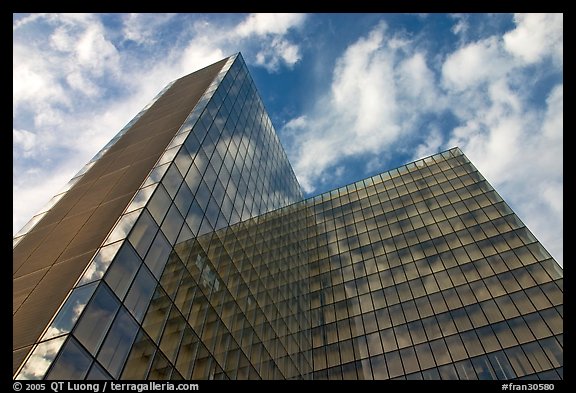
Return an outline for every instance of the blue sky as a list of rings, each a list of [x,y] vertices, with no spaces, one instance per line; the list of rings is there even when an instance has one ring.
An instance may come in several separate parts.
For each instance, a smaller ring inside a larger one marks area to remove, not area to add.
[[[13,232],[17,232],[44,204],[169,82],[237,52],[242,52],[302,187],[308,197],[458,145],[560,264],[563,265],[563,14],[13,14]]]

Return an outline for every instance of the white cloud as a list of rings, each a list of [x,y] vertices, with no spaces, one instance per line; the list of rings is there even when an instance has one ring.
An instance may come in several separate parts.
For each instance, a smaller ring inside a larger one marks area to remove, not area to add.
[[[416,146],[415,151],[413,157],[413,161],[438,153],[443,145],[444,140],[441,132],[437,128],[433,128],[428,134],[424,142]]]
[[[551,56],[559,65],[562,65],[563,59],[563,14],[547,14],[532,13],[528,14],[516,14],[514,18],[516,25],[515,29],[505,34],[503,38],[506,49],[511,53],[521,58],[528,63],[533,63],[541,60],[547,56]]]
[[[499,40],[495,37],[491,37],[471,44],[466,45],[448,56],[442,67],[442,73],[445,86],[450,89],[461,90],[477,87],[481,83],[497,78],[503,77],[510,69],[511,64],[505,53],[502,49]]]
[[[303,14],[285,13],[258,13],[256,14],[251,14],[242,22],[236,27],[235,32],[239,37],[247,37],[251,35],[266,35],[268,34],[283,35],[287,33],[289,29],[301,26],[304,22],[307,16]]]
[[[23,130],[13,129],[13,142],[14,154],[17,155],[21,153],[24,157],[28,157],[32,154],[33,150],[36,146],[36,138],[35,134],[27,130]]]
[[[558,31],[553,16],[516,16],[516,28],[502,37],[494,36],[467,44],[448,56],[442,68],[443,80],[453,112],[462,123],[453,130],[448,146],[458,145],[557,260],[562,265],[562,227],[550,229],[550,222],[562,222],[562,170],[563,92],[562,84],[552,89],[546,101],[546,111],[540,110],[531,102],[532,89],[526,88],[533,84],[534,70],[525,67],[549,56],[559,56],[558,64],[562,64],[561,53],[562,38],[555,35]],[[528,43],[530,35],[534,35],[533,47]],[[554,25],[544,28],[545,20]],[[532,32],[528,33],[527,26],[531,26]],[[540,44],[542,40],[547,40],[545,45]]]
[[[96,25],[89,27],[79,38],[77,45],[74,49],[76,57],[80,65],[86,67],[97,75],[100,75],[104,70],[115,71],[119,59],[119,55],[114,45],[104,36],[102,26]]]
[[[102,91],[95,82],[86,77],[82,72],[75,71],[68,75],[65,79],[67,84],[73,89],[86,95],[90,97],[96,97],[100,95]]]
[[[365,170],[372,171],[383,159],[371,156],[386,150],[403,137],[408,137],[415,132],[418,119],[414,114],[441,109],[444,104],[439,92],[434,86],[434,76],[428,67],[422,53],[408,51],[410,41],[403,37],[386,34],[386,24],[379,24],[368,34],[350,45],[336,62],[329,92],[318,99],[316,106],[303,116],[297,117],[286,124],[282,130],[284,137],[288,140],[287,149],[297,177],[306,192],[313,192],[321,181],[337,174],[334,166],[345,157],[365,158]]]
[[[546,102],[547,106],[547,110],[543,125],[542,127],[544,136],[552,143],[562,140],[563,136],[563,84],[556,85],[547,98]]]
[[[31,14],[27,16],[17,19],[13,24],[13,31],[14,31],[28,24],[32,23],[41,18],[45,17],[46,14],[41,13],[37,13],[35,14]]]
[[[125,15],[122,20],[123,24],[123,33],[126,39],[142,45],[150,45],[157,42],[156,34],[158,30],[172,20],[175,14],[140,13],[130,13],[132,14]]]
[[[232,38],[241,39],[256,37],[260,42],[257,47],[255,58],[256,64],[264,67],[270,72],[277,71],[282,63],[291,69],[301,58],[300,46],[296,44],[287,38],[288,33],[292,30],[300,28],[306,19],[306,14],[285,14],[265,13],[263,14],[250,14],[243,21],[237,25],[232,34]]]
[[[292,68],[301,58],[300,50],[298,46],[278,37],[275,37],[261,50],[256,54],[256,64],[263,66],[269,71],[272,72],[277,71],[282,62],[290,68]]]
[[[464,35],[467,31],[469,27],[468,18],[469,17],[465,14],[454,14],[450,16],[455,19],[456,19],[457,22],[452,26],[451,30],[453,34],[458,35]]]
[[[55,49],[62,52],[69,52],[73,50],[74,46],[74,41],[73,37],[69,34],[68,29],[63,26],[59,26],[54,30],[53,34],[50,35],[49,40],[50,46]]]
[[[428,67],[425,54],[421,52],[416,52],[413,55],[402,60],[395,69],[395,80],[401,93],[400,97],[402,106],[406,106],[417,105],[419,109],[416,113],[428,111],[432,111],[437,112],[443,110],[446,105],[445,96],[438,88],[434,74]]]
[[[54,75],[54,65],[47,59],[41,55],[41,52],[19,43],[13,44],[13,111],[16,112],[23,106],[45,106],[48,101],[55,104],[60,104],[69,102],[62,87],[58,82],[56,75]]]
[[[289,130],[301,128],[305,127],[307,123],[307,119],[305,115],[292,119],[284,125],[284,129],[288,131]]]
[[[226,56],[222,49],[212,44],[210,41],[203,38],[196,38],[190,42],[188,46],[182,51],[182,55],[178,61],[178,69],[180,75],[185,75],[191,72],[190,70],[196,70],[202,68],[222,59]]]

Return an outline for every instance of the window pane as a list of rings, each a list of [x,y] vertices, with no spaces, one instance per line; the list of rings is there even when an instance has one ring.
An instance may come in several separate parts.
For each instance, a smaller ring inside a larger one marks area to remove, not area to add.
[[[502,296],[494,300],[506,319],[515,318],[520,314],[513,302],[511,297],[507,296]]]
[[[145,263],[156,278],[159,279],[167,261],[172,248],[161,231],[159,231],[145,259]]]
[[[49,380],[70,380],[83,379],[87,372],[92,362],[92,358],[78,343],[73,337],[69,337],[69,338],[64,346],[46,378]]]
[[[157,224],[161,224],[166,213],[172,201],[162,185],[159,185],[149,203],[147,208]]]
[[[140,330],[132,347],[122,375],[122,379],[127,380],[141,380],[146,379],[150,365],[152,361],[154,353],[156,349],[149,337],[145,334],[143,330]]]
[[[491,325],[489,325],[476,330],[481,343],[484,348],[485,352],[488,353],[493,351],[500,350],[502,347]]]
[[[138,325],[123,306],[118,313],[107,337],[103,344],[97,359],[110,373],[113,378],[117,379],[127,357],[135,337],[138,331]]]
[[[454,321],[451,315],[452,314],[448,312],[436,316],[438,323],[438,324],[443,335],[446,336],[453,334],[457,332],[457,329],[454,323]]]
[[[541,339],[547,337],[551,337],[552,333],[547,325],[544,321],[539,313],[531,313],[523,317],[526,322],[537,339]]]
[[[548,359],[545,353],[537,342],[532,342],[523,345],[522,347],[524,351],[531,363],[536,372],[539,372],[551,369],[552,365]]]
[[[157,287],[150,305],[143,322],[143,327],[150,336],[154,342],[158,342],[171,305],[170,299],[159,285]]]
[[[535,340],[534,336],[527,325],[522,317],[511,319],[507,321],[514,334],[519,343],[524,343],[529,342]]]
[[[76,337],[92,354],[96,353],[120,305],[118,301],[106,284],[101,283],[94,296],[85,310],[74,331]]]
[[[469,359],[467,359],[459,362],[455,363],[455,367],[458,374],[460,380],[476,380],[478,379],[476,373],[474,369],[474,367]]]
[[[35,348],[16,378],[18,380],[37,380],[43,378],[48,368],[52,363],[53,359],[56,357],[67,336],[62,336],[57,338],[47,341],[41,343]]]
[[[172,204],[172,205],[162,225],[162,230],[170,244],[174,244],[182,227],[183,223],[183,218],[178,211],[176,205]]]
[[[421,321],[419,319],[408,324],[408,328],[413,342],[415,343],[413,344],[419,344],[423,342],[428,341],[427,340],[424,328]]]
[[[505,351],[515,372],[518,377],[534,373],[534,370],[531,365],[528,359],[520,347],[514,347],[506,350]]]
[[[154,190],[155,190],[156,186],[148,186],[138,191],[132,200],[129,206],[126,211],[128,212],[144,207],[149,200]]]
[[[458,380],[459,378],[455,368],[453,364],[450,364],[439,367],[438,370],[439,372],[442,380]]]
[[[489,300],[484,302],[480,303],[480,305],[489,322],[491,323],[495,323],[503,320],[504,318],[499,309],[494,301],[495,300]]]
[[[461,308],[462,309],[455,310],[450,313],[452,318],[453,319],[457,329],[460,332],[468,330],[473,328],[472,322],[471,322],[465,309]]]
[[[563,352],[562,348],[554,337],[551,337],[546,339],[539,341],[547,355],[552,364],[555,368],[563,366]]]
[[[178,353],[178,357],[176,362],[176,366],[185,379],[190,379],[190,377],[194,363],[198,346],[198,338],[190,328],[186,326],[183,336],[182,342]]]
[[[452,361],[447,347],[444,339],[439,339],[430,342],[430,346],[435,359],[437,364],[441,365],[449,363]]]
[[[100,248],[98,252],[94,257],[88,268],[84,273],[83,276],[78,285],[80,286],[99,279],[103,277],[110,263],[123,243],[119,241],[108,246]]]
[[[416,352],[416,356],[417,356],[420,363],[420,367],[423,371],[428,368],[436,366],[436,364],[432,355],[432,351],[428,343],[422,343],[424,344],[417,345],[413,348]]]
[[[97,283],[93,283],[75,289],[60,310],[58,314],[42,338],[44,340],[60,335],[69,333],[72,329],[78,318],[81,314],[94,291],[96,289]]]
[[[487,355],[494,370],[498,380],[506,380],[514,378],[516,376],[508,360],[508,359],[503,351],[497,351],[499,352],[494,352]]]
[[[406,374],[414,372],[419,371],[419,366],[414,348],[410,346],[410,348],[401,349],[400,353]]]
[[[541,290],[539,286],[531,288],[525,290],[526,294],[531,301],[538,310],[542,310],[552,306],[551,302],[548,299]]]
[[[159,182],[169,166],[169,164],[165,164],[156,167],[151,171],[144,184],[144,186],[146,186],[157,183]]]
[[[478,379],[483,380],[493,380],[497,378],[493,370],[487,357],[485,356],[480,356],[472,359],[472,363],[476,372]]]
[[[132,313],[138,322],[141,322],[155,289],[157,282],[149,271],[146,266],[142,265],[125,299],[125,305]]]
[[[153,239],[158,229],[157,225],[148,211],[145,209],[142,213],[139,219],[129,237],[130,242],[141,257],[143,258],[148,250]]]
[[[96,362],[94,362],[87,376],[86,377],[87,380],[110,380],[113,378]]]
[[[412,343],[408,329],[407,325],[405,324],[403,325],[397,326],[393,328],[399,348],[401,349],[412,345]]]
[[[518,345],[518,341],[511,331],[510,327],[506,321],[502,321],[502,322],[490,325],[492,328],[498,339],[500,343],[503,348],[507,348],[513,346]]]
[[[175,199],[175,203],[179,210],[182,215],[186,216],[187,213],[193,200],[193,195],[188,186],[184,183],[181,187]]]
[[[524,314],[527,314],[532,312],[536,310],[535,309],[533,305],[528,298],[524,292],[525,291],[519,291],[510,295],[510,298],[513,300],[516,307],[519,310]]]
[[[458,361],[464,359],[468,357],[466,350],[460,337],[458,334],[456,334],[445,338],[446,344],[449,349],[453,361]]]
[[[441,337],[442,333],[438,324],[435,317],[433,316],[422,320],[422,323],[426,332],[428,339],[430,340]]]
[[[168,359],[174,362],[177,351],[178,351],[186,323],[184,319],[175,307],[173,307],[168,320],[160,343],[160,347],[164,353],[168,356]]]
[[[393,329],[391,328],[380,331],[381,341],[383,345],[384,349],[385,352],[389,352],[394,350],[398,348],[397,345],[396,340]]]
[[[389,377],[392,378],[405,374],[403,370],[402,363],[400,356],[399,351],[395,351],[385,354],[386,362],[387,368],[388,366]]]
[[[423,380],[441,380],[440,375],[438,371],[438,369],[434,368],[432,369],[426,370],[422,372]]]
[[[128,234],[136,221],[142,210],[137,210],[122,216],[110,234],[105,242],[105,245],[112,243],[125,238]]]
[[[540,314],[552,332],[552,333],[557,334],[563,333],[563,318],[561,318],[559,313],[557,312],[555,308],[551,308],[544,310],[540,311]]]
[[[142,262],[140,258],[133,249],[129,242],[126,241],[116,256],[105,277],[105,281],[121,300],[123,299],[126,292],[138,270],[139,267]]]

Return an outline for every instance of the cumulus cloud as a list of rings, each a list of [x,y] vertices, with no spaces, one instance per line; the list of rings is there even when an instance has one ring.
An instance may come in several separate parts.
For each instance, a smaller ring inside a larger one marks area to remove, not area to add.
[[[16,42],[13,46],[13,111],[15,112],[24,106],[41,106],[48,101],[54,104],[61,104],[69,102],[63,88],[59,83],[54,73],[55,65],[48,59],[40,55],[39,51]]]
[[[306,17],[304,14],[270,13],[261,13],[259,14],[251,14],[242,22],[235,29],[236,34],[241,37],[246,37],[252,35],[259,35],[261,36],[270,34],[277,35],[285,35],[289,29],[301,26],[304,22]]]
[[[434,85],[434,76],[427,66],[424,54],[417,52],[405,53],[409,42],[405,37],[388,34],[386,25],[382,23],[373,28],[368,34],[350,45],[335,63],[329,92],[317,100],[318,104],[307,114],[289,121],[282,130],[297,177],[306,192],[313,192],[326,175],[339,176],[332,167],[345,157],[365,157],[367,170],[373,169],[379,158],[371,156],[386,149],[401,138],[415,133],[418,119],[414,115],[416,107],[423,112],[441,109],[443,104],[438,92]]]
[[[282,63],[291,68],[301,59],[300,50],[298,46],[286,40],[276,37],[269,42],[269,44],[257,53],[256,58],[256,64],[262,65],[269,71],[277,71]]]
[[[548,56],[552,57],[557,63],[562,64],[563,60],[563,14],[549,14],[531,13],[529,14],[516,14],[514,18],[516,25],[515,29],[505,34],[503,38],[505,47],[511,53],[528,63],[533,63],[539,61]]]
[[[306,14],[272,13],[261,13],[259,14],[250,14],[233,30],[232,37],[238,39],[243,39],[253,37],[257,37],[260,43],[256,45],[256,64],[265,67],[268,71],[273,72],[278,71],[281,65],[285,65],[290,68],[294,66],[301,58],[301,53],[299,45],[287,38],[288,33],[292,30],[300,28],[306,20]]]
[[[443,65],[442,69],[442,73],[445,86],[450,89],[461,90],[473,88],[488,80],[503,77],[510,70],[511,64],[511,60],[502,49],[499,41],[497,37],[490,37],[464,46],[448,56]]]

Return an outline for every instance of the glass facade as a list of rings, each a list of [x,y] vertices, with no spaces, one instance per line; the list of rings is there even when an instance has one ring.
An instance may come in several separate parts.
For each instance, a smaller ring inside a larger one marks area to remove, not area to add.
[[[537,379],[563,379],[563,271],[459,149],[452,149],[372,177],[305,200],[241,55],[230,56],[169,142],[48,325],[13,376],[17,379]]]
[[[314,379],[563,379],[563,271],[537,240],[458,148],[447,151],[315,197],[304,202],[314,215],[315,237],[309,232],[310,288]]]

